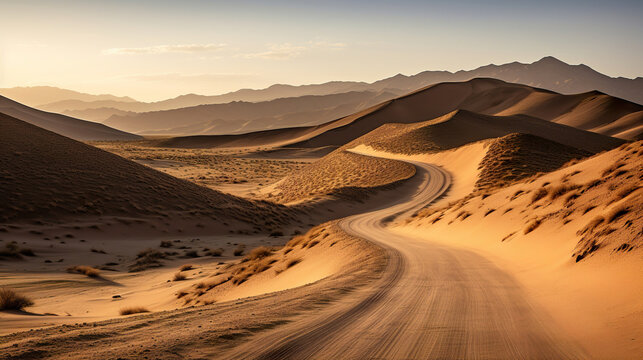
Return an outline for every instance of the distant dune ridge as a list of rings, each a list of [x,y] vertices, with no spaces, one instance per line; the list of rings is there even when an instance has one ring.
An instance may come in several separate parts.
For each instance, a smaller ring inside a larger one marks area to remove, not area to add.
[[[32,108],[12,100],[5,97],[0,96],[0,113],[13,117],[37,126],[77,140],[134,140],[141,139],[140,136],[132,134],[119,130],[111,128],[105,125],[73,118],[64,115],[46,112]]]
[[[180,135],[187,134],[191,135],[224,134],[255,131],[273,128],[280,128],[315,125],[333,119],[342,117],[389,99],[396,97],[397,93],[364,91],[325,95],[309,95],[298,97],[282,98],[264,102],[233,102],[225,104],[213,104],[162,111],[139,113],[126,113],[122,115],[114,115],[105,121],[106,125],[136,133],[155,135],[161,134]]]
[[[621,144],[620,140],[601,135],[621,135],[628,139],[636,139],[642,136],[641,116],[642,106],[594,92],[572,95],[562,95],[549,91],[492,79],[474,79],[466,82],[436,84],[330,122],[315,126],[270,130],[241,135],[176,137],[159,142],[159,146],[174,147],[286,146],[294,148],[312,148],[328,146],[342,146],[383,125],[392,123],[415,124],[419,127],[430,125],[431,131],[458,131],[458,136],[450,139],[441,135],[433,141],[442,142],[445,147],[447,142],[456,141],[451,146],[459,146],[466,142],[507,135],[516,132],[532,133],[567,145],[592,151],[599,151]],[[579,132],[579,129],[593,131],[599,134]]]
[[[319,84],[297,86],[278,84],[259,90],[243,89],[225,94],[210,96],[191,94],[182,95],[171,99],[148,103],[135,101],[129,98],[106,95],[95,95],[83,94],[67,90],[48,87],[18,88],[0,89],[0,94],[43,110],[61,113],[82,119],[101,122],[113,115],[121,116],[128,112],[147,112],[168,110],[208,104],[221,104],[238,101],[249,102],[260,102],[289,97],[297,97],[311,95],[326,95],[353,92],[388,92],[400,95],[435,83],[466,81],[479,77],[485,77],[542,88],[565,94],[583,93],[595,90],[639,104],[643,104],[643,78],[628,79],[620,77],[614,78],[599,73],[585,65],[571,65],[549,56],[532,63],[523,63],[515,62],[499,65],[490,64],[473,70],[462,70],[454,73],[446,71],[426,71],[410,76],[400,74],[371,83],[347,81],[335,81]],[[216,114],[212,114],[213,119],[217,118]]]
[[[45,219],[49,221],[104,216],[163,216],[169,213],[182,213],[193,212],[200,215],[203,221],[215,221],[219,223],[234,220],[244,223],[251,223],[260,219],[286,219],[284,207],[262,202],[249,201],[202,187],[187,181],[178,179],[115,155],[37,127],[0,113],[0,190],[0,222],[22,221],[28,219]]]

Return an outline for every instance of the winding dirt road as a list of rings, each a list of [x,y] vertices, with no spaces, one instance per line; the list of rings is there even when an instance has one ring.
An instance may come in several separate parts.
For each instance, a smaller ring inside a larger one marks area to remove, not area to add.
[[[371,287],[349,297],[348,301],[332,305],[329,310],[257,336],[240,348],[235,349],[224,357],[239,359],[544,359],[575,359],[584,357],[577,348],[564,340],[545,324],[549,322],[529,306],[524,293],[514,279],[481,256],[465,250],[452,248],[391,233],[386,228],[386,221],[404,213],[413,212],[444,194],[451,182],[450,175],[434,165],[412,161],[423,179],[415,195],[385,208],[343,219],[340,225],[347,233],[378,243],[388,252],[389,261],[383,276]]]

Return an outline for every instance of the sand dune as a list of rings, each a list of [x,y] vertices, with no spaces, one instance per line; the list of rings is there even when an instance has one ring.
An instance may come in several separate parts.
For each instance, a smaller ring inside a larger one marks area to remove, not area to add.
[[[349,92],[338,94],[319,96],[304,96],[278,99],[265,102],[252,103],[248,102],[234,102],[223,104],[202,105],[171,110],[120,115],[113,115],[103,123],[126,131],[147,134],[195,135],[208,134],[226,134],[298,126],[309,126],[329,121],[358,111],[396,96],[396,94],[385,92]]]
[[[556,318],[556,324],[571,334],[596,358],[634,358],[641,353],[641,283],[638,275],[640,268],[642,194],[640,187],[642,143],[636,142],[593,157],[568,167],[497,190],[470,195],[459,201],[436,208],[423,210],[415,217],[397,226],[398,233],[417,238],[475,250],[516,275],[534,300]],[[450,170],[456,179],[460,174],[472,170],[455,168]]]
[[[24,105],[4,97],[0,96],[0,113],[13,117],[37,126],[77,140],[133,140],[140,139],[141,137],[100,124],[73,118],[63,115],[41,111]]]
[[[49,221],[116,216],[166,216],[172,213],[200,214],[204,221],[210,222],[224,232],[226,220],[233,220],[247,227],[260,219],[280,219],[286,222],[284,208],[270,204],[248,201],[205,188],[170,176],[112,154],[42,129],[5,115],[0,115],[2,129],[0,145],[0,163],[2,195],[0,212],[3,223],[19,222],[31,219],[45,219]]]
[[[585,65],[573,65],[567,64],[553,57],[549,56],[529,64],[515,62],[499,65],[490,64],[471,70],[462,70],[454,73],[446,71],[426,71],[410,76],[400,74],[371,83],[344,81],[334,81],[326,83],[296,86],[281,84],[276,84],[264,89],[244,89],[220,95],[208,96],[193,94],[182,95],[175,98],[150,103],[134,102],[130,99],[104,95],[89,97],[68,90],[44,87],[0,89],[0,94],[13,98],[30,106],[35,106],[47,111],[62,113],[72,116],[94,121],[102,121],[108,118],[110,114],[118,114],[124,111],[143,112],[158,111],[209,104],[221,104],[236,101],[255,102],[268,101],[280,98],[344,93],[354,91],[385,91],[401,94],[430,85],[442,82],[465,81],[480,77],[492,78],[546,89],[565,94],[572,94],[596,90],[643,105],[643,78],[630,79],[610,77],[597,72]],[[94,111],[103,107],[103,112]]]
[[[248,146],[275,146],[308,147],[341,146],[385,124],[392,123],[419,123],[446,115],[456,110],[464,110],[481,114],[505,116],[505,123],[511,123],[512,116],[520,116],[523,120],[512,125],[516,130],[494,135],[499,136],[518,131],[528,123],[542,123],[542,127],[555,125],[544,125],[545,122],[555,123],[559,122],[610,134],[614,134],[615,130],[610,127],[613,123],[619,134],[636,137],[638,124],[638,115],[632,115],[641,111],[642,106],[592,93],[573,95],[563,95],[522,85],[514,84],[492,79],[474,79],[466,82],[437,84],[377,105],[343,118],[313,127],[293,128],[254,133],[240,136],[222,136],[177,138],[164,141],[162,146],[209,147],[228,147],[241,146],[246,139]],[[613,115],[606,117],[596,116],[586,109],[603,109]],[[561,142],[561,137],[552,140]],[[492,130],[483,130],[488,133]]]

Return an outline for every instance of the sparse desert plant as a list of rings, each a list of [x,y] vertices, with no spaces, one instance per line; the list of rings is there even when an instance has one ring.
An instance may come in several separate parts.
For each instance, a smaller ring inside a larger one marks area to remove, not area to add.
[[[568,192],[577,188],[579,186],[575,185],[562,184],[557,186],[553,187],[549,193],[549,197],[552,201],[553,200],[563,195]]]
[[[612,210],[611,209],[605,217],[605,220],[607,224],[611,223],[621,217],[630,212],[631,210],[628,206],[622,205],[614,207]]]
[[[243,255],[244,251],[243,247],[237,247],[233,252],[234,256],[239,256]]]
[[[277,237],[284,236],[283,232],[281,231],[275,231],[271,232],[269,236],[273,237]]]
[[[301,259],[293,259],[289,261],[288,262],[286,266],[286,268],[289,268],[296,265],[301,262]]]
[[[33,305],[34,303],[32,300],[25,296],[18,293],[11,289],[5,288],[0,288],[0,310],[22,310],[26,307]]]
[[[120,309],[120,315],[129,315],[149,312],[150,311],[146,308],[141,306],[130,306],[132,307],[127,307]]]
[[[577,235],[581,235],[587,233],[587,232],[591,232],[599,225],[605,221],[605,218],[602,216],[598,216],[593,219],[582,229],[577,232]]]
[[[549,189],[545,187],[542,187],[537,190],[536,190],[532,196],[531,201],[531,203],[534,203],[548,195],[549,191]]]
[[[531,232],[540,226],[542,222],[542,219],[534,219],[526,228],[525,227],[524,234],[527,234]]]
[[[249,260],[252,260],[261,259],[265,257],[269,256],[272,254],[272,250],[269,248],[264,246],[260,246],[260,247],[255,248],[245,257]]]
[[[170,241],[161,241],[159,247],[164,248],[169,248],[173,246],[172,242]]]
[[[186,257],[195,258],[200,256],[196,250],[189,250],[191,251],[186,251],[185,254]]]
[[[206,255],[210,256],[217,257],[221,256],[224,252],[224,249],[220,248],[216,249],[208,250],[206,253]]]
[[[186,275],[181,272],[178,272],[174,274],[173,281],[181,281],[186,279]]]
[[[19,259],[23,257],[20,255],[30,256],[35,256],[35,253],[31,249],[21,248],[18,245],[16,241],[11,241],[4,246],[4,248],[0,248],[0,258],[6,257],[7,258],[12,258]]]
[[[105,254],[107,253],[103,250],[94,248],[91,248],[90,251],[96,253]]]
[[[95,278],[100,277],[100,271],[97,269],[93,267],[85,265],[78,265],[76,266],[68,267],[67,272],[73,273],[77,273],[85,275],[89,277]]]
[[[194,269],[194,266],[190,264],[185,264],[180,267],[179,271],[185,271]]]
[[[162,266],[161,259],[165,259],[167,256],[166,254],[155,249],[147,249],[142,251],[137,254],[137,259],[134,264],[130,265],[129,270],[132,272],[141,271],[150,268],[158,267]]]

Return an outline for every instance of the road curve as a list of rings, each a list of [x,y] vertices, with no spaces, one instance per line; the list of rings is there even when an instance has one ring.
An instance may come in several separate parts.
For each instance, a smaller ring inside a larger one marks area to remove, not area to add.
[[[529,305],[522,290],[513,278],[479,255],[469,251],[452,248],[391,233],[386,228],[386,220],[401,214],[415,211],[441,196],[450,187],[450,175],[435,165],[412,161],[423,181],[415,195],[385,208],[348,217],[340,221],[340,226],[349,234],[375,242],[386,250],[389,260],[383,275],[374,285],[346,304],[339,304],[329,312],[305,318],[281,329],[255,337],[227,357],[241,359],[545,359],[573,359],[582,358],[575,347],[558,337],[546,323]]]

